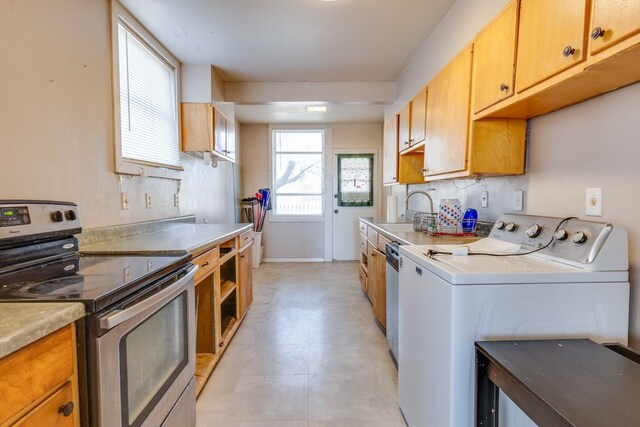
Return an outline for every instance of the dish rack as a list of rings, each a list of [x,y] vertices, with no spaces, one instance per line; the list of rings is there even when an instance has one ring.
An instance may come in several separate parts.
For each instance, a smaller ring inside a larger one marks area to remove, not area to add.
[[[414,230],[426,232],[428,234],[435,237],[444,236],[475,236],[478,223],[478,219],[461,219],[453,221],[451,225],[444,225],[438,222],[438,213],[417,213],[414,217]]]

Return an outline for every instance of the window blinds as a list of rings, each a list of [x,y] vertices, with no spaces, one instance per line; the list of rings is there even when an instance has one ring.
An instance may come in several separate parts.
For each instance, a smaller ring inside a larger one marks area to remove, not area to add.
[[[177,97],[176,68],[162,58],[122,23],[118,23],[120,106],[120,116],[121,149],[123,158],[139,162],[157,164],[176,168],[180,167],[177,107]]]

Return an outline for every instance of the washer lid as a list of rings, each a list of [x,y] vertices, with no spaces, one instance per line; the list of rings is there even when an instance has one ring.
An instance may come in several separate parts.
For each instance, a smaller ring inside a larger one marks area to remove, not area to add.
[[[628,282],[628,271],[590,271],[532,255],[508,256],[491,256],[485,255],[457,256],[438,254],[430,258],[426,255],[430,249],[443,251],[459,247],[461,245],[442,245],[438,246],[430,245],[419,246],[400,246],[400,254],[406,257],[450,283],[456,285],[487,284],[518,284],[541,283],[581,283],[604,282]]]

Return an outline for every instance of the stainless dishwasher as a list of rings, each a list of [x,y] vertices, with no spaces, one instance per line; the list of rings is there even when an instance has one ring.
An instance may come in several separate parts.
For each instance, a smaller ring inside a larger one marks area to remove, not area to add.
[[[392,358],[397,367],[398,355],[398,331],[399,291],[399,267],[400,257],[397,243],[393,242],[386,243],[386,335],[391,351]]]

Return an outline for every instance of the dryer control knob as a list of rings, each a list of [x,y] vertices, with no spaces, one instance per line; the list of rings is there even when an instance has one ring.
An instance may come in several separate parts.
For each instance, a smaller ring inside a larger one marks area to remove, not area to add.
[[[501,230],[505,228],[505,222],[501,220],[500,220],[495,223],[495,227],[499,230]]]
[[[554,233],[554,236],[556,240],[563,240],[567,239],[568,235],[567,231],[564,229],[560,229]]]
[[[579,232],[574,233],[571,238],[571,241],[576,244],[580,244],[584,243],[587,239],[587,237],[585,233],[581,231],[577,231]]]
[[[518,227],[515,223],[511,222],[507,224],[505,228],[506,228],[506,231],[511,232],[515,232]]]
[[[532,225],[528,227],[525,231],[525,235],[529,237],[530,238],[534,238],[538,236],[541,232],[542,231],[542,227],[540,225],[536,224],[532,224]]]

